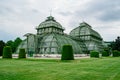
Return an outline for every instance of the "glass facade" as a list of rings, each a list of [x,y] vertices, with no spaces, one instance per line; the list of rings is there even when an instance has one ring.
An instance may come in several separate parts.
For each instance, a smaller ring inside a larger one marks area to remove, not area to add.
[[[82,46],[79,45],[82,45],[78,42],[74,40],[67,36],[60,34],[50,33],[52,34],[47,34],[42,37],[42,40],[38,41],[39,44],[38,47],[39,50],[38,53],[43,54],[60,54],[62,49],[62,46],[66,44],[68,44],[72,45],[74,53],[77,54],[84,53],[84,50],[82,50]],[[85,46],[85,44],[81,44],[84,46]]]
[[[62,48],[62,46],[67,44],[72,45],[74,54],[80,54],[87,53],[89,49],[90,50],[95,50],[93,49],[98,50],[101,46],[102,39],[101,37],[96,31],[92,30],[91,26],[86,23],[81,23],[80,26],[74,29],[70,32],[70,35],[68,35],[63,32],[64,30],[64,28],[53,18],[55,17],[49,16],[46,20],[39,24],[39,26],[35,29],[37,30],[37,34],[26,33],[28,34],[24,35],[27,37],[26,40],[23,41],[19,46],[17,51],[18,53],[19,48],[25,48],[27,53],[30,54],[61,54]]]
[[[86,45],[88,50],[91,51],[92,50],[101,51],[102,49],[102,40],[103,42],[102,38],[99,33],[94,30],[93,30],[91,26],[85,22],[84,22],[80,24],[80,26],[74,29],[70,32],[70,35],[78,38],[82,39]]]

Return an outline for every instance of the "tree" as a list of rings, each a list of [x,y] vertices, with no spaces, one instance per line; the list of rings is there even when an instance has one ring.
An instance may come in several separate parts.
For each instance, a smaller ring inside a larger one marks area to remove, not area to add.
[[[6,46],[10,46],[12,49],[12,53],[14,53],[19,45],[22,41],[18,36],[14,41],[11,40],[7,41]]]
[[[14,41],[13,46],[12,45],[13,52],[15,52],[17,48],[20,44],[22,41],[18,36]]]
[[[0,56],[2,56],[4,45],[5,47],[5,42],[1,40],[0,41]]]
[[[117,37],[117,39],[115,39],[115,41],[110,44],[110,47],[113,49],[111,50],[116,50],[120,51],[120,37]]]
[[[116,41],[115,42],[116,48],[115,46],[116,50],[120,51],[120,37],[117,37]]]
[[[6,42],[6,46],[10,46],[12,50],[13,53],[13,46],[14,42],[11,40],[10,40]]]
[[[6,46],[12,46],[14,42],[11,40],[10,40],[6,42]]]

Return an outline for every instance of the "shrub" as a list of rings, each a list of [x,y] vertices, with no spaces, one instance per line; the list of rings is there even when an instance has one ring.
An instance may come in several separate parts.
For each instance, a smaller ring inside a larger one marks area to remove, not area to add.
[[[112,54],[114,58],[115,57],[119,57],[120,56],[120,52],[116,50],[114,50]]]
[[[17,57],[22,58],[26,58],[26,54],[25,49],[21,48],[20,50],[19,48],[19,56]]]
[[[61,60],[74,60],[73,50],[72,45],[63,45],[62,49],[62,53]]]
[[[109,56],[109,52],[105,51],[103,51],[102,54],[102,56],[107,57]]]
[[[5,46],[3,49],[3,58],[12,58],[12,50],[10,46]]]
[[[99,58],[99,52],[95,51],[91,51],[90,53],[90,57],[94,57]]]

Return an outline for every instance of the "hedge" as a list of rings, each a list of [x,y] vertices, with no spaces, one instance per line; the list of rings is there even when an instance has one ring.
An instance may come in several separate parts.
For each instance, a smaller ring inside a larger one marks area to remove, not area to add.
[[[90,57],[100,58],[99,57],[99,52],[95,51],[90,51]]]
[[[22,49],[19,49],[19,54],[18,58],[26,58],[26,53],[24,48],[20,48]]]
[[[103,51],[102,54],[103,57],[108,57],[110,55],[109,52],[105,51]]]
[[[62,49],[62,53],[61,60],[74,60],[73,50],[72,45],[63,45]]]
[[[3,49],[3,54],[2,58],[12,58],[12,50],[10,46],[5,46]]]
[[[120,52],[116,50],[115,49],[112,53],[112,56],[115,57],[119,57],[120,56]]]

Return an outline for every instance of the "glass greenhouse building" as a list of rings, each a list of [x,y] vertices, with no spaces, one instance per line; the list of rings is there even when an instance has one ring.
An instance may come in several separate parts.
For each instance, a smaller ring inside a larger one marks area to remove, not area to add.
[[[21,48],[25,48],[26,52],[29,54],[61,54],[62,48],[62,46],[67,44],[72,45],[74,54],[79,54],[88,53],[88,51],[95,50],[100,51],[102,48],[102,40],[101,36],[97,32],[93,30],[91,26],[84,22],[80,24],[80,26],[74,29],[70,32],[70,35],[68,35],[64,33],[64,29],[61,24],[57,22],[54,18],[55,17],[49,16],[46,20],[39,24],[39,26],[37,26],[36,31],[37,29],[37,34],[28,33],[23,36],[26,36],[26,38],[19,46],[17,52],[18,54],[18,50]]]

